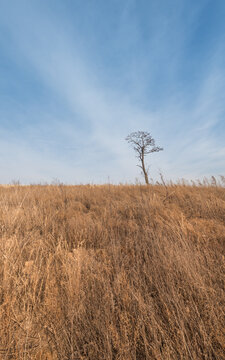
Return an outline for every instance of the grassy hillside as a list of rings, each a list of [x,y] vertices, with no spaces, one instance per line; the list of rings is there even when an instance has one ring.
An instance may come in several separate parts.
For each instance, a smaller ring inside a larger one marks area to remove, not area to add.
[[[130,360],[155,359],[176,360],[224,359],[225,334],[224,329],[224,291],[225,189],[221,186],[193,186],[175,185],[167,187],[158,185],[150,186],[26,186],[0,187],[0,359],[53,359]]]

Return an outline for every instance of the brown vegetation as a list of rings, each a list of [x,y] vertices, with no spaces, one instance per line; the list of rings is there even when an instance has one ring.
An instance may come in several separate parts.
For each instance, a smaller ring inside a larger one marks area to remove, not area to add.
[[[225,189],[215,184],[202,186],[169,185],[139,186],[27,186],[0,187],[0,229],[1,233],[0,248],[0,359],[54,359],[129,360],[156,359],[175,360],[224,359],[224,251],[225,229]]]

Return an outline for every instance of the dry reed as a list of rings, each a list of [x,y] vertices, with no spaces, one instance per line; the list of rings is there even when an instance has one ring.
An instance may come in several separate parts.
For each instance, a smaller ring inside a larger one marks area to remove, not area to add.
[[[0,359],[54,359],[129,360],[156,359],[175,360],[224,359],[224,251],[225,229],[225,188],[216,184],[203,184],[199,186],[173,185],[164,185],[147,186],[62,186],[22,186],[0,187]]]

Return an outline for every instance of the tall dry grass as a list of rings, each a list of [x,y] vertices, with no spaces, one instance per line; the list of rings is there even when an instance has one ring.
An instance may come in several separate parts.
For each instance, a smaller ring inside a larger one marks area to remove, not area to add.
[[[225,229],[225,188],[216,184],[201,186],[170,185],[141,186],[26,186],[0,187],[0,359],[54,359],[129,360],[156,359],[175,360],[224,359],[224,251]]]

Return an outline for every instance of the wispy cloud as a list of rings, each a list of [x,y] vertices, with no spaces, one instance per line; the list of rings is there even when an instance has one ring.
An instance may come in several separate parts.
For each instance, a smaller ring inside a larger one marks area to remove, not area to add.
[[[216,129],[221,123],[225,110],[224,101],[225,73],[223,63],[224,50],[218,42],[216,54],[208,59],[206,64],[199,64],[200,73],[199,78],[189,80],[184,73],[193,55],[189,52],[189,58],[185,59],[187,47],[196,30],[196,23],[204,6],[189,8],[190,18],[184,19],[184,8],[180,5],[176,8],[167,7],[153,9],[159,18],[150,17],[151,26],[142,26],[140,20],[143,15],[136,12],[136,2],[125,2],[121,14],[115,16],[119,27],[115,31],[116,43],[112,44],[114,53],[124,45],[126,49],[123,54],[127,62],[127,69],[122,59],[118,60],[118,73],[115,81],[115,70],[108,64],[109,60],[107,54],[99,60],[98,51],[103,51],[96,39],[97,48],[93,51],[94,38],[89,50],[88,45],[89,33],[78,33],[65,9],[63,13],[50,11],[50,2],[43,8],[32,2],[23,1],[12,10],[8,5],[4,6],[5,13],[0,18],[3,30],[8,34],[8,44],[3,44],[10,59],[15,55],[14,62],[20,72],[24,72],[29,80],[35,83],[29,87],[32,93],[38,93],[37,98],[27,96],[24,100],[3,97],[1,117],[1,167],[5,169],[1,181],[8,181],[12,178],[19,178],[23,181],[50,180],[57,177],[63,181],[91,182],[105,182],[109,176],[112,181],[133,181],[139,172],[135,165],[135,157],[123,139],[130,131],[142,129],[151,131],[157,142],[165,148],[164,152],[154,155],[150,161],[152,165],[152,175],[156,177],[159,167],[168,178],[187,177],[195,177],[221,173],[224,167],[224,146],[221,135]],[[107,49],[109,44],[105,38]]]

